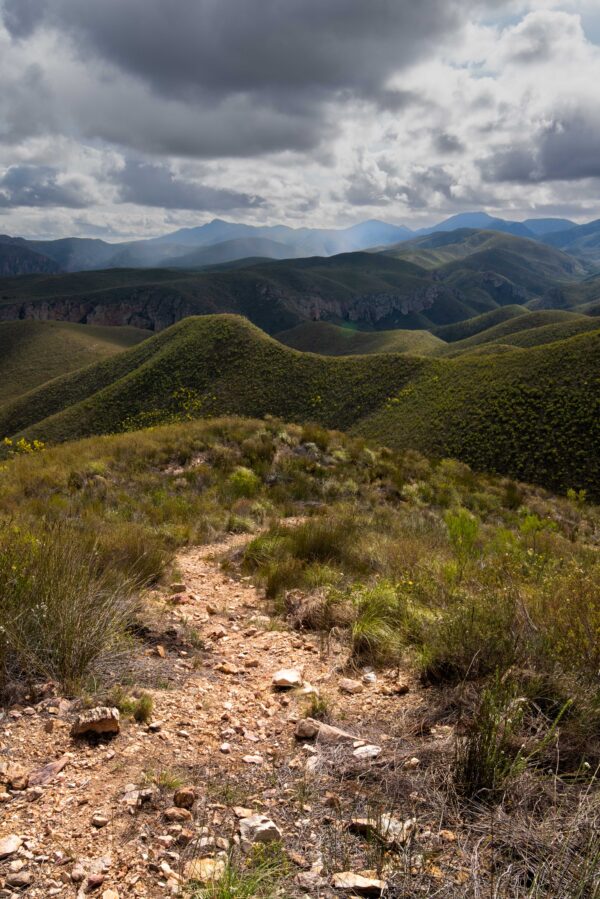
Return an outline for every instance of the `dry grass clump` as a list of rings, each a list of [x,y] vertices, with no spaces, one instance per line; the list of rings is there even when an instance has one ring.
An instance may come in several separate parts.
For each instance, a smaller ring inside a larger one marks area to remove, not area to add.
[[[14,527],[6,529],[0,540],[0,665],[0,687],[13,678],[57,680],[68,692],[76,689],[86,678],[127,653],[131,643],[128,632],[138,609],[135,581],[117,572],[102,568],[92,546],[81,540],[77,533],[58,527],[43,535]]]

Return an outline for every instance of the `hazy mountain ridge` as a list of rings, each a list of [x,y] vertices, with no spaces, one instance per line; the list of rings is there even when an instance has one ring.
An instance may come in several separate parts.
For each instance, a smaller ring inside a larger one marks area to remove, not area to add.
[[[187,316],[227,312],[243,315],[272,335],[307,321],[326,321],[334,324],[353,323],[362,330],[429,330],[463,321],[504,306],[523,305],[539,308],[576,308],[579,304],[600,301],[600,280],[586,277],[586,268],[575,258],[546,244],[500,232],[463,229],[430,235],[397,244],[383,252],[353,252],[334,256],[224,263],[214,269],[194,270],[162,269],[113,269],[57,275],[4,278],[0,300],[0,320],[30,319],[57,320],[103,325],[126,325],[158,331]]]
[[[216,219],[198,227],[180,229],[160,237],[112,244],[100,239],[84,238],[63,238],[56,240],[32,240],[0,236],[0,253],[5,243],[27,248],[58,265],[61,271],[69,272],[120,267],[159,267],[173,264],[186,267],[202,267],[248,257],[290,258],[333,255],[387,246],[422,236],[467,228],[492,230],[539,240],[568,233],[567,229],[575,224],[563,219],[532,219],[522,223],[503,220],[480,212],[456,215],[430,228],[413,230],[403,225],[396,225],[372,219],[343,229],[293,228],[284,225],[254,226]],[[23,274],[35,272],[30,259],[28,269],[25,261],[21,272],[15,265],[6,274]],[[39,267],[38,271],[49,271],[54,269]]]

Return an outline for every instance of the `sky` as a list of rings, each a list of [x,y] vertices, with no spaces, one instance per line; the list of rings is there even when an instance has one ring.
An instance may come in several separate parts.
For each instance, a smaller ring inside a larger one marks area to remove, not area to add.
[[[219,218],[256,224],[284,223],[296,227],[343,227],[372,217],[419,228],[461,211],[482,210],[507,218],[565,216],[580,222],[600,218],[600,0],[110,0],[0,0],[0,233],[33,237],[95,236],[110,240],[152,236]]]

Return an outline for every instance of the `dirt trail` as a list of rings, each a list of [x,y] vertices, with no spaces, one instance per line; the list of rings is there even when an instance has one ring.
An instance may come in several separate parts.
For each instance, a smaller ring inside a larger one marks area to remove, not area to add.
[[[121,733],[110,742],[90,745],[69,736],[74,705],[49,694],[7,711],[0,719],[0,766],[31,772],[67,754],[69,763],[47,786],[4,792],[0,776],[0,838],[15,834],[24,840],[20,849],[0,863],[0,896],[22,895],[3,883],[17,875],[32,875],[26,896],[37,899],[91,895],[160,897],[173,894],[191,831],[203,824],[214,826],[207,848],[224,848],[231,828],[227,806],[242,804],[241,782],[253,786],[253,807],[266,811],[282,827],[313,834],[310,815],[302,826],[289,819],[288,800],[274,789],[273,769],[284,761],[287,770],[304,766],[307,756],[294,739],[294,725],[305,713],[309,698],[304,692],[278,693],[272,689],[272,675],[281,668],[298,668],[307,682],[333,699],[337,718],[354,733],[385,740],[385,733],[374,734],[375,722],[389,720],[391,673],[365,686],[359,696],[344,695],[339,690],[340,671],[348,650],[332,646],[325,655],[318,636],[278,629],[267,619],[264,596],[247,580],[233,578],[220,567],[219,560],[225,552],[242,546],[249,537],[237,535],[217,544],[189,549],[179,555],[176,569],[185,588],[183,603],[171,601],[167,591],[151,594],[150,602],[157,629],[137,660],[138,672],[152,672],[154,709],[150,726],[122,719]],[[176,779],[197,788],[203,812],[194,822],[170,823],[164,816],[165,807],[172,806]],[[413,690],[408,696],[393,698],[393,716],[421,701]],[[162,791],[140,807],[139,792],[159,780]],[[95,814],[108,822],[99,828],[91,823]]]

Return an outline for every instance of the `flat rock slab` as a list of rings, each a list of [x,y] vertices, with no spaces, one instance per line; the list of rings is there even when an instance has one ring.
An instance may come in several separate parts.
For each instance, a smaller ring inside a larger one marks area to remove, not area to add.
[[[120,729],[120,715],[118,709],[105,707],[98,707],[84,712],[78,715],[71,729],[71,735],[77,737],[91,735],[115,735],[119,733]]]
[[[28,777],[28,786],[43,786],[49,783],[65,768],[69,761],[69,755],[63,755],[62,757],[30,773]]]
[[[348,678],[344,678],[339,681],[339,688],[341,692],[350,695],[356,695],[364,692],[364,685],[359,681]]]
[[[361,896],[370,897],[377,897],[381,896],[387,886],[386,882],[375,878],[370,878],[351,872],[341,872],[333,876],[332,881],[332,885],[335,889]]]
[[[354,744],[358,738],[354,735],[344,731],[341,729],[324,723],[311,718],[300,720],[297,725],[295,731],[296,738],[300,740],[308,740],[317,739],[321,742],[331,744],[350,743]]]

